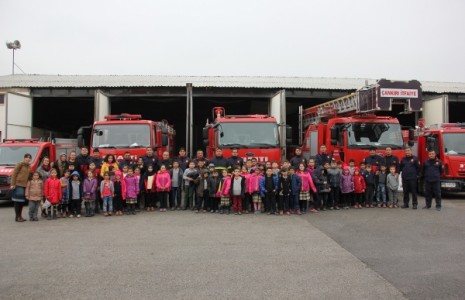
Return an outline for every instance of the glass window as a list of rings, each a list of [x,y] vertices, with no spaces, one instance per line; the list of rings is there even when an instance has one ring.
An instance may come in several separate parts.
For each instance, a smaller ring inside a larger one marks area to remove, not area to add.
[[[368,148],[372,147],[383,148],[389,146],[395,149],[401,149],[403,146],[403,139],[400,124],[384,123],[364,123],[352,123],[347,127],[348,141],[348,146],[351,148]]]
[[[113,124],[109,125],[96,125],[93,132],[92,146],[100,148],[144,148],[150,146],[150,126],[147,124]]]
[[[27,153],[31,154],[32,158],[31,162],[34,160],[39,150],[39,147],[35,147],[13,146],[3,146],[1,147],[0,148],[0,165],[14,165],[24,159],[24,155]]]
[[[443,137],[444,150],[447,155],[465,155],[465,142],[464,144],[465,134],[463,133],[445,133],[444,132]]]
[[[248,122],[246,123],[233,122],[229,123],[222,123],[217,127],[220,136],[219,141],[219,146],[230,147],[254,147],[258,148],[263,147],[277,147],[279,144],[279,137],[277,124],[273,123],[268,123]]]

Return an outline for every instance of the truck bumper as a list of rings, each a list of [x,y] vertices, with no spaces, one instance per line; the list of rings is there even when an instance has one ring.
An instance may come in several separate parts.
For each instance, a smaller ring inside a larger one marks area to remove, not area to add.
[[[11,198],[12,190],[8,187],[0,187],[0,200],[11,200]]]
[[[461,192],[465,192],[465,181],[461,180],[448,179],[446,180],[441,180],[441,189],[443,192],[456,193]]]

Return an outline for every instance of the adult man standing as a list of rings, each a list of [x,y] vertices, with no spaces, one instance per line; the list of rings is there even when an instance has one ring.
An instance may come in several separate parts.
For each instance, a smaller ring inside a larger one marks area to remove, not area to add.
[[[443,170],[442,162],[438,159],[434,150],[429,150],[428,155],[429,159],[424,162],[422,169],[422,173],[424,180],[425,196],[425,200],[426,204],[424,209],[430,209],[432,204],[432,196],[434,195],[436,203],[436,210],[441,211],[441,197],[440,180],[440,176]]]
[[[306,166],[307,166],[306,160],[302,155],[302,149],[299,147],[295,149],[295,156],[291,158],[290,162],[291,166],[298,170],[300,164],[303,163],[305,167]]]
[[[197,150],[195,159],[193,160],[196,166],[198,163],[198,161],[203,160],[205,163],[205,165],[208,165],[208,160],[204,157],[204,153],[203,150],[199,150],[201,149]]]
[[[211,160],[211,163],[214,164],[215,167],[214,168],[217,172],[218,170],[218,174],[222,174],[222,172],[223,170],[228,168],[229,166],[228,160],[223,156],[222,150],[221,148],[217,148],[215,153],[215,157]],[[220,175],[218,176],[222,177],[222,175]]]
[[[179,166],[184,172],[188,166],[190,159],[187,157],[185,148],[184,147],[180,147],[182,148],[179,148],[178,156],[174,158],[174,161],[177,161],[179,164]]]
[[[381,165],[382,161],[382,157],[376,153],[377,148],[376,147],[372,147],[369,149],[369,153],[370,155],[364,159],[365,164],[369,164],[372,166],[372,170],[375,172],[378,171]]]
[[[320,153],[315,156],[316,167],[321,166],[323,166],[327,161],[327,163],[331,163],[331,155],[327,154],[327,148],[325,144],[321,144],[323,145],[320,145]]]
[[[413,156],[411,148],[407,147],[405,150],[405,156],[401,159],[400,164],[399,170],[402,174],[403,195],[403,199],[404,203],[402,208],[409,208],[409,194],[412,193],[412,208],[417,210],[417,180],[419,173],[420,169],[420,165],[417,157]]]
[[[390,147],[386,147],[385,152],[385,156],[383,160],[384,166],[385,164],[388,171],[392,165],[393,166],[396,168],[396,173],[399,169],[399,160],[397,156],[392,155],[392,148]]]
[[[146,150],[146,156],[145,154],[142,158],[144,162],[144,167],[146,170],[148,166],[151,165],[152,165],[155,172],[159,171],[158,170],[158,158],[155,154],[154,156],[154,152],[153,148],[149,147],[147,147]]]
[[[129,151],[126,151],[123,157],[123,161],[122,159],[118,164],[119,169],[122,170],[124,165],[127,165],[129,169],[134,167],[134,162],[131,157],[131,155]]]
[[[242,168],[244,160],[238,156],[238,150],[237,148],[233,148],[232,151],[232,156],[228,159],[228,163],[230,168],[235,168],[237,167]]]
[[[169,157],[169,152],[165,151],[162,155],[162,160],[159,160],[158,165],[159,170],[162,165],[164,165],[168,171],[172,169],[172,161]]]
[[[85,174],[91,161],[91,157],[88,155],[89,151],[88,147],[86,146],[82,146],[81,149],[80,153],[76,158],[76,160],[79,165],[79,170],[77,170],[80,174],[81,178],[84,178],[86,174]]]

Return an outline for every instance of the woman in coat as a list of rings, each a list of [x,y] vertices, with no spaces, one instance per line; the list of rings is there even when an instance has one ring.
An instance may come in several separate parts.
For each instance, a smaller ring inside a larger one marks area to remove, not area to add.
[[[15,222],[22,222],[26,221],[22,216],[22,210],[24,206],[25,202],[25,189],[26,189],[31,171],[30,162],[32,158],[31,154],[26,153],[23,158],[22,162],[17,163],[12,174],[11,179],[12,201],[14,202],[15,214]]]

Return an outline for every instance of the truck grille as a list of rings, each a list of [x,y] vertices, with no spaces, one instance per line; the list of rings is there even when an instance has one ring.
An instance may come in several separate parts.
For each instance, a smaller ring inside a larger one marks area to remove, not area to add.
[[[0,184],[1,186],[5,186],[8,185],[8,176],[3,176],[5,175],[1,176],[0,177]]]

